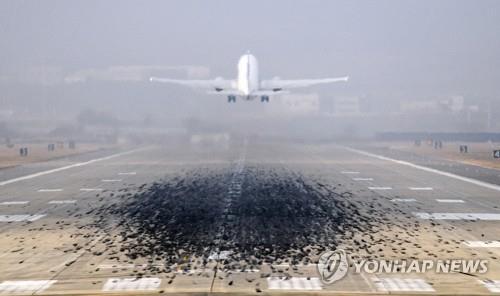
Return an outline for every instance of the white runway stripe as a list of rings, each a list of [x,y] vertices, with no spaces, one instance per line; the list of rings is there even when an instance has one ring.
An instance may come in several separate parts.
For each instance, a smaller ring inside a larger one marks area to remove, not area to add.
[[[101,191],[104,189],[98,188],[80,188],[80,191],[88,192],[95,191]]]
[[[322,288],[320,279],[316,277],[312,277],[309,279],[305,277],[293,277],[286,279],[283,277],[272,277],[268,278],[267,277],[268,289],[293,290],[321,290]]]
[[[61,192],[64,190],[59,188],[57,189],[39,189],[38,192]]]
[[[6,201],[1,203],[0,204],[1,205],[20,205],[27,204],[30,202],[28,201]]]
[[[445,220],[492,220],[490,221],[496,220],[500,220],[500,214],[496,213],[435,213],[417,212],[412,213],[417,217],[421,219]]]
[[[101,182],[120,182],[123,180],[121,179],[102,179]]]
[[[2,186],[13,183],[34,178],[45,175],[65,170],[72,168],[84,166],[89,164],[110,159],[124,155],[128,154],[144,149],[143,147],[142,149],[138,149],[125,152],[119,153],[105,157],[95,159],[84,162],[78,163],[54,169],[44,171],[24,176],[4,181],[0,182],[0,186]]]
[[[431,191],[434,189],[431,187],[409,187],[410,190],[415,191]]]
[[[33,280],[31,281],[5,281],[0,284],[0,294],[19,294],[23,293],[23,294],[27,293],[31,294],[35,292],[41,292],[49,288],[53,284],[58,281],[54,280]]]
[[[479,280],[479,282],[483,284],[490,292],[495,293],[500,293],[500,280]]]
[[[477,248],[500,248],[500,241],[466,241],[462,243],[468,247]]]
[[[342,171],[341,174],[358,174],[361,172],[353,171]]]
[[[372,280],[379,291],[386,292],[434,292],[435,290],[427,282],[422,279],[414,278],[383,278],[373,277]]]
[[[354,181],[373,181],[373,178],[353,178]]]
[[[45,216],[47,216],[43,214],[38,214],[40,215],[0,215],[0,222],[18,222],[31,221],[29,222],[35,221]]]
[[[119,175],[136,175],[136,172],[121,172],[119,173],[117,174]]]
[[[155,290],[160,286],[161,282],[160,278],[109,278],[101,290],[106,291],[127,291],[148,290]]]
[[[416,199],[410,198],[396,198],[391,200],[393,202],[416,202]]]
[[[368,187],[368,189],[373,190],[392,190],[392,187]]]
[[[437,174],[472,184],[493,190],[500,191],[500,186],[498,185],[474,179],[461,176],[443,171],[438,170],[419,165],[414,164],[410,162],[398,160],[383,156],[356,149],[350,148],[345,146],[344,149],[363,155],[379,159],[388,161],[407,166],[417,169]]]
[[[51,200],[53,201],[49,201],[48,204],[73,204],[77,202],[76,200]]]
[[[456,199],[436,199],[437,202],[444,203],[465,203],[465,201],[464,200]]]

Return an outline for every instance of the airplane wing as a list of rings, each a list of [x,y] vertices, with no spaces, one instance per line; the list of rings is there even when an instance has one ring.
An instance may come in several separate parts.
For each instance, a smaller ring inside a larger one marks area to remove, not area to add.
[[[306,87],[314,85],[321,84],[331,83],[343,81],[348,81],[348,76],[344,77],[332,78],[318,79],[314,79],[292,80],[283,80],[279,79],[265,80],[261,81],[261,88],[264,89],[278,90],[295,88]]]
[[[150,80],[152,82],[158,82],[175,84],[187,86],[195,88],[212,89],[216,91],[221,91],[229,89],[234,88],[235,82],[234,80],[226,80],[221,78],[217,78],[212,80],[184,80],[165,78],[151,77]]]

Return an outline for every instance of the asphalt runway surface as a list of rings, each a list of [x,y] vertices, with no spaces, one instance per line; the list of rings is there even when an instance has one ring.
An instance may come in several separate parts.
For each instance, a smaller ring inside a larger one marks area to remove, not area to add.
[[[300,293],[365,294],[488,294],[500,291],[500,209],[500,188],[411,166],[378,156],[379,151],[355,150],[335,144],[310,144],[250,139],[246,141],[234,141],[227,147],[152,146],[94,153],[2,170],[0,176],[0,294],[48,294],[151,293],[206,293],[277,294],[292,292]],[[400,259],[488,259],[488,272],[484,274],[456,273],[356,273],[351,266],[346,277],[332,284],[321,283],[315,264],[321,252],[342,248],[353,260]],[[476,180],[491,181],[496,171],[482,172]]]

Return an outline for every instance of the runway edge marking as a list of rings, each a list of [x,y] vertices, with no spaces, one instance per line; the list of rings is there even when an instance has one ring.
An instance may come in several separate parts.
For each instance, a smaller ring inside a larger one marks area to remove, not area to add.
[[[486,188],[498,191],[500,191],[500,186],[486,182],[470,178],[439,170],[419,165],[409,162],[395,159],[380,155],[348,147],[341,147],[349,151],[374,158],[393,162],[399,164],[408,166],[417,169],[437,174],[469,183]]]
[[[70,165],[65,166],[36,173],[0,182],[0,186],[8,185],[9,184],[30,179],[49,174],[53,173],[58,172],[72,168],[79,167],[91,164],[97,162],[107,160],[124,155],[136,152],[145,148],[140,148],[142,149],[137,149],[123,152],[115,154],[100,158],[90,160],[85,162],[81,162]]]

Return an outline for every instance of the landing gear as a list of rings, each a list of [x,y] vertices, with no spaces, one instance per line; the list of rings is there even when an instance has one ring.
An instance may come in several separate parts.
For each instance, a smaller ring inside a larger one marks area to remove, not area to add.
[[[236,102],[236,96],[232,95],[229,95],[228,98],[228,103],[235,102]]]
[[[261,102],[269,102],[269,96],[261,96]]]

